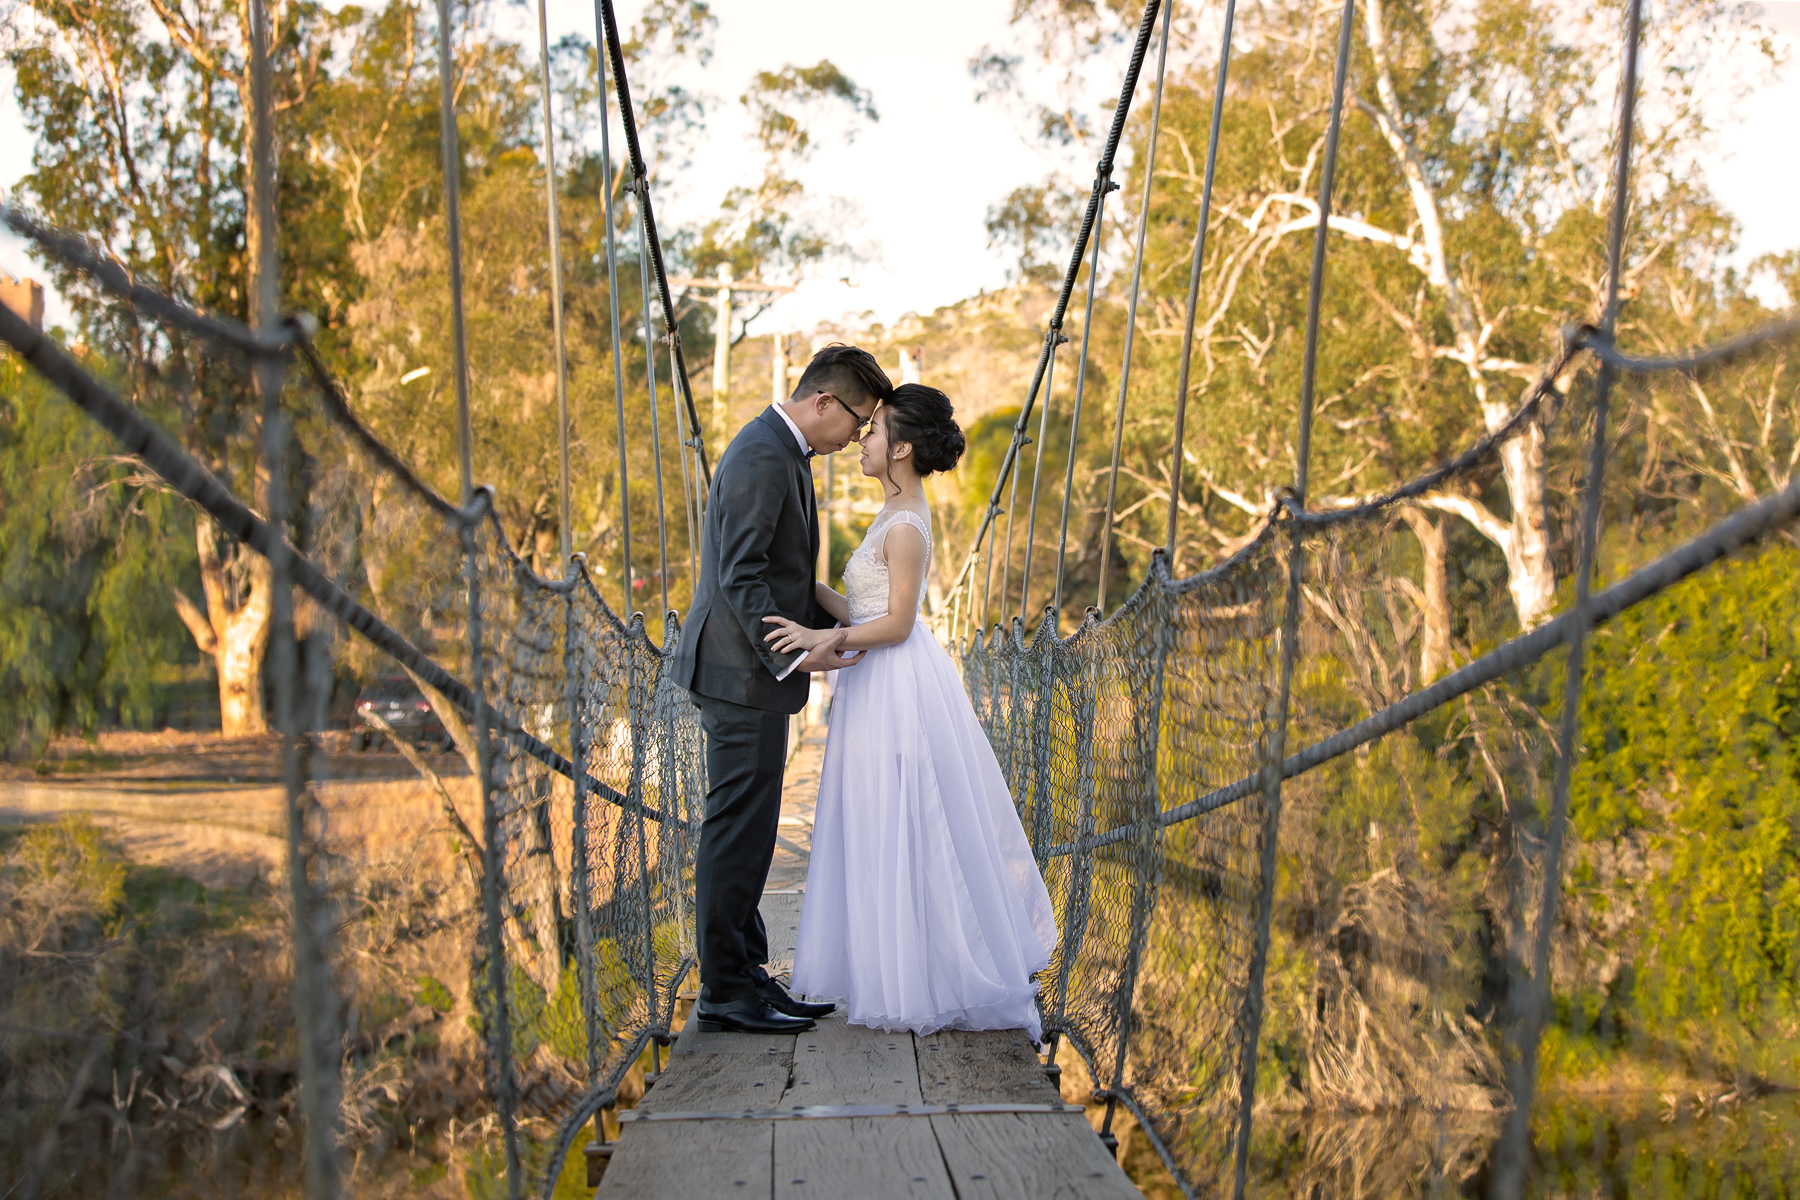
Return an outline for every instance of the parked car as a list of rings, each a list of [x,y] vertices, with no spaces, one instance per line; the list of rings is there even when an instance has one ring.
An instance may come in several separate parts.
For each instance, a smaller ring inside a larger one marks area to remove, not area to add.
[[[391,727],[397,737],[405,738],[416,745],[427,745],[445,750],[452,749],[454,744],[437,713],[418,687],[409,677],[400,676],[378,680],[363,687],[354,702],[359,721],[357,740],[360,748],[366,749],[380,743],[380,729],[360,720],[362,715],[372,713]]]

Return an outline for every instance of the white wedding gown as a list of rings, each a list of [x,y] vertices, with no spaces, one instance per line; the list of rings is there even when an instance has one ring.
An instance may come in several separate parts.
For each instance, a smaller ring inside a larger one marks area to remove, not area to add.
[[[1042,1035],[1032,975],[1048,965],[1056,936],[1052,906],[998,764],[952,661],[920,619],[905,642],[865,652],[862,661],[839,671],[830,715],[792,983],[799,994],[844,1005],[849,1022],[891,1032],[1027,1028],[1034,1041]],[[852,625],[885,616],[890,589],[883,542],[896,523],[912,524],[932,545],[928,521],[907,510],[888,510],[878,516],[843,573]]]

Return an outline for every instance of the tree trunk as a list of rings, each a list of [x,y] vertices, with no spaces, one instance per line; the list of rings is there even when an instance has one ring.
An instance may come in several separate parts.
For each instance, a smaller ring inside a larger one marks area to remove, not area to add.
[[[1451,664],[1450,606],[1447,576],[1447,535],[1440,520],[1414,508],[1403,508],[1400,513],[1412,529],[1420,545],[1423,564],[1421,587],[1423,600],[1420,665],[1420,686],[1429,685]]]
[[[1399,95],[1394,83],[1387,48],[1382,0],[1366,0],[1363,8],[1366,39],[1372,56],[1379,106],[1369,110],[1401,169],[1420,229],[1419,239],[1429,286],[1443,296],[1454,337],[1455,357],[1465,364],[1486,430],[1492,432],[1503,424],[1511,410],[1491,399],[1482,363],[1489,333],[1448,261],[1438,197],[1417,152],[1405,134]],[[1549,555],[1544,494],[1543,434],[1537,423],[1530,423],[1501,448],[1503,473],[1512,510],[1510,537],[1500,543],[1507,560],[1510,592],[1522,627],[1530,630],[1547,618],[1554,600],[1555,581]]]
[[[1505,548],[1509,588],[1522,628],[1531,630],[1548,618],[1554,602],[1556,582],[1550,558],[1545,491],[1543,428],[1535,421],[1529,421],[1499,449],[1511,510],[1511,538]],[[1490,429],[1503,422],[1505,409],[1495,414],[1490,410],[1484,412]]]
[[[268,641],[272,595],[271,571],[267,560],[251,552],[243,550],[244,593],[240,601],[234,602],[226,561],[218,554],[218,531],[209,516],[202,515],[195,521],[199,562],[213,644],[211,649],[217,669],[222,733],[227,737],[267,732],[262,679],[262,669]]]

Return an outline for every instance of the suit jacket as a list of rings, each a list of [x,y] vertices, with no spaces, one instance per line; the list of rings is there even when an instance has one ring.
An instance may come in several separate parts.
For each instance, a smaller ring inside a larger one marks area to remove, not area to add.
[[[766,408],[737,434],[716,466],[703,524],[700,577],[675,658],[675,681],[693,693],[767,711],[794,713],[804,708],[809,690],[809,674],[795,670],[782,680],[776,677],[803,654],[775,654],[763,638],[774,628],[762,619],[775,614],[816,629],[833,623],[816,602],[814,585],[820,538],[811,469],[791,430],[773,410]]]

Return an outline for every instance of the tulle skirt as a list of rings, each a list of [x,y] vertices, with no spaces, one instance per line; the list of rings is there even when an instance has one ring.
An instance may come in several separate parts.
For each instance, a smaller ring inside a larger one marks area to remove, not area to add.
[[[955,665],[921,622],[904,643],[867,652],[862,661],[838,672],[824,756],[792,982],[797,992],[845,1006],[849,1022],[892,1032],[1026,1028],[1035,1041],[1042,1035],[1032,975],[1047,966],[1057,936],[1052,906],[993,751],[973,712]]]

